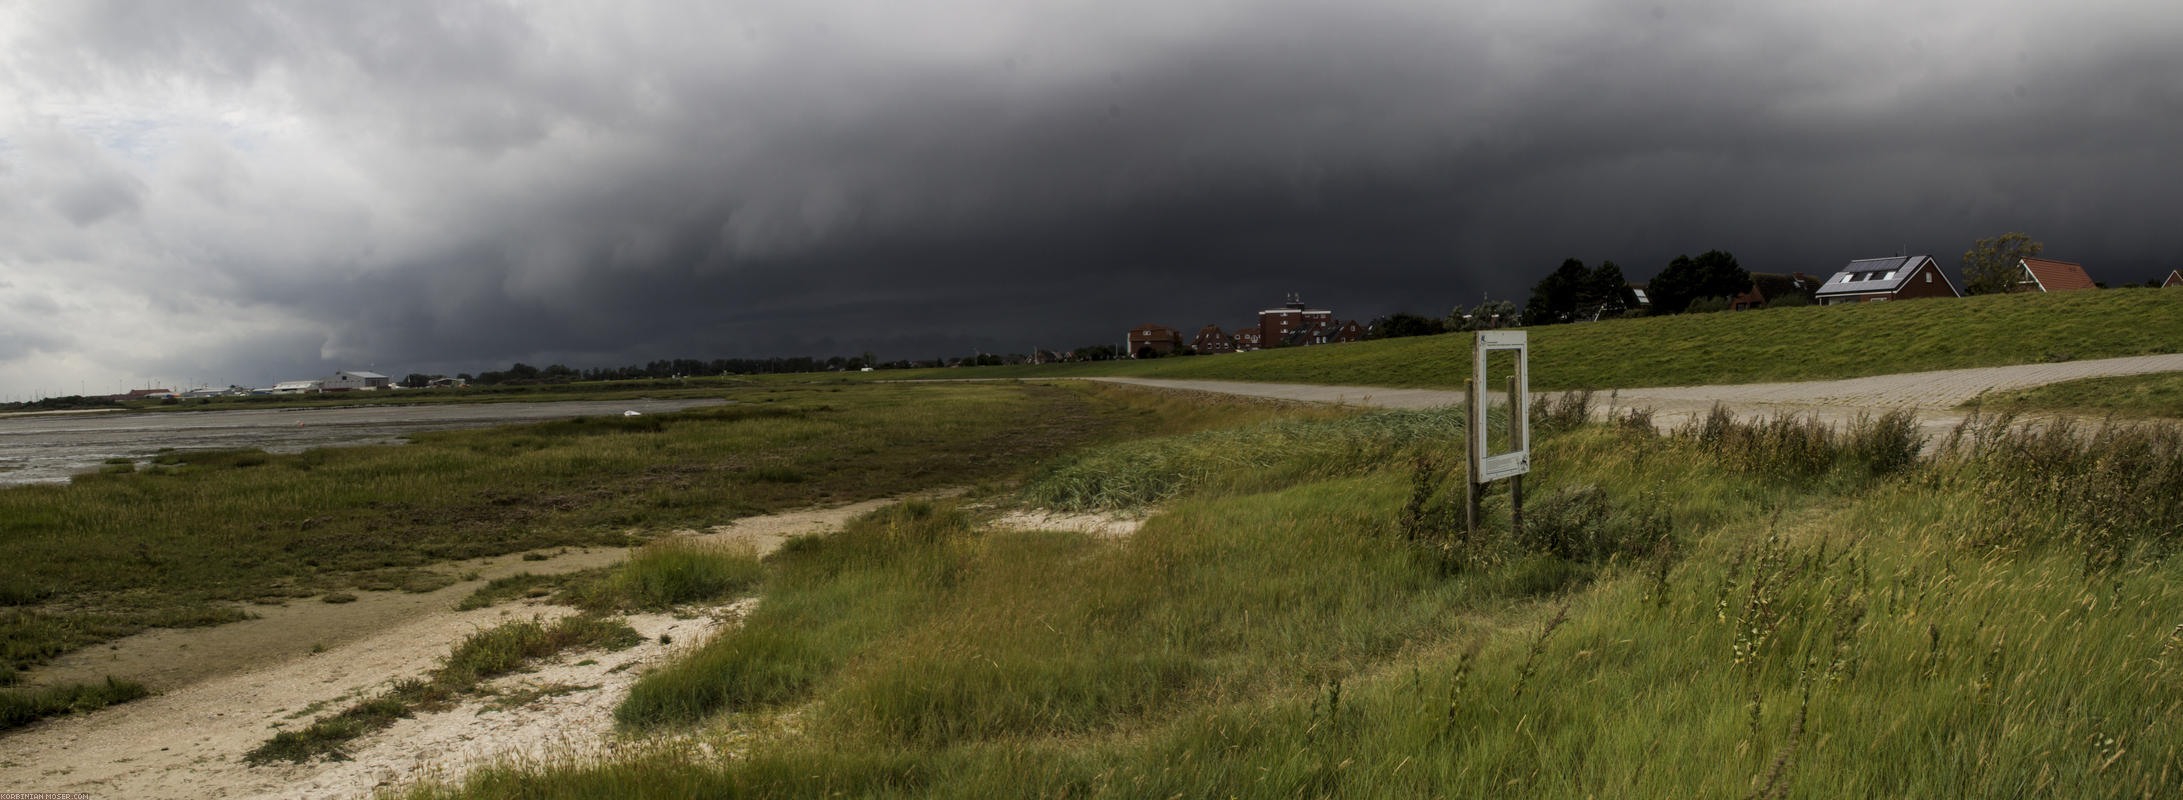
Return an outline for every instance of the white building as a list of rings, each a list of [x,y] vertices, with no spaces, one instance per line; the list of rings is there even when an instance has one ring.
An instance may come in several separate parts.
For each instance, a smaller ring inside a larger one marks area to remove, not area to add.
[[[299,394],[320,392],[323,388],[323,381],[315,380],[299,380],[280,382],[271,389],[270,394]]]
[[[391,382],[387,376],[378,373],[359,371],[341,371],[330,377],[321,381],[322,390],[329,391],[382,389],[388,387]]]

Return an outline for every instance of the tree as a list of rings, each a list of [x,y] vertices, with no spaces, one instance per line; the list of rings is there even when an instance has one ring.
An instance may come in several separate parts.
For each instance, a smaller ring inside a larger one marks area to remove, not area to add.
[[[1619,266],[1611,260],[1603,262],[1591,272],[1584,286],[1579,293],[1580,310],[1588,308],[1596,311],[1604,307],[1619,307],[1623,305],[1627,281]]]
[[[1454,307],[1444,321],[1445,331],[1472,331],[1493,329],[1516,324],[1519,320],[1518,310],[1511,301],[1486,301],[1467,311],[1459,305]]]
[[[1695,258],[1681,254],[1647,285],[1656,315],[1682,313],[1692,300],[1700,298],[1725,298],[1748,290],[1751,284],[1750,274],[1740,266],[1732,254],[1718,250],[1710,250]]]
[[[2032,240],[2025,233],[2011,232],[1994,238],[1977,240],[1972,247],[1963,254],[1961,268],[1967,294],[1999,293],[2009,291],[2017,283],[2017,266],[2023,258],[2039,255],[2043,250],[2043,244]]]
[[[1366,339],[1383,339],[1440,334],[1445,332],[1445,326],[1442,320],[1405,312],[1398,312],[1389,316],[1374,320],[1370,326],[1366,335]]]
[[[1593,277],[1580,260],[1571,258],[1565,260],[1561,266],[1534,285],[1531,296],[1523,311],[1523,322],[1527,325],[1539,325],[1570,321],[1574,316],[1582,295]]]
[[[428,386],[433,377],[418,373],[411,373],[401,380],[399,384],[406,388],[423,388]]]

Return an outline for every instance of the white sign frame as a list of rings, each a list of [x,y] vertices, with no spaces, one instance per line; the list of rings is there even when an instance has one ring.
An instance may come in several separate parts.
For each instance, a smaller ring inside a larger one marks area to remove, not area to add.
[[[1466,427],[1471,430],[1471,448],[1472,482],[1479,483],[1524,475],[1529,472],[1531,433],[1529,426],[1528,350],[1527,333],[1523,331],[1479,331],[1474,340],[1472,395]],[[1485,424],[1487,398],[1496,388],[1487,385],[1488,354],[1494,352],[1514,352],[1516,356],[1517,391],[1511,399],[1511,435],[1515,450],[1497,455],[1489,454]]]

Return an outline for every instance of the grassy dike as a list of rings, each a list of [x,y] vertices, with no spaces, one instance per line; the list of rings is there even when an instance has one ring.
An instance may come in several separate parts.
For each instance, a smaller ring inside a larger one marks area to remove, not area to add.
[[[1464,535],[1453,527],[1445,420],[1409,412],[1258,424],[1103,445],[1056,459],[1025,488],[1026,497],[1100,507],[1165,497],[1164,509],[1129,539],[984,530],[973,510],[949,503],[906,504],[869,515],[837,536],[799,540],[768,559],[764,601],[744,625],[644,678],[618,715],[633,732],[671,734],[670,742],[594,762],[486,768],[459,785],[414,787],[407,798],[520,798],[807,796],[1536,796],[1541,797],[2162,796],[2183,776],[2183,585],[2172,552],[2183,530],[2183,439],[2167,429],[2025,430],[1978,422],[1926,460],[1906,419],[1874,419],[1849,431],[1716,416],[1666,438],[1644,424],[1575,425],[1567,406],[1540,441],[1525,530]]]
[[[925,384],[844,387],[776,384],[726,390],[730,405],[639,417],[587,418],[492,429],[418,434],[405,446],[320,449],[294,455],[236,452],[175,453],[143,471],[81,475],[73,483],[0,489],[0,608],[0,687],[54,655],[147,628],[218,624],[248,617],[250,605],[355,590],[431,590],[457,580],[442,562],[546,547],[633,544],[646,535],[769,511],[1004,478],[1068,448],[1120,435],[1200,425],[1214,419],[1267,413],[1273,404],[1186,404],[1164,394],[1081,386]],[[128,692],[8,689],[1,696],[16,723]]]
[[[2051,294],[1988,295],[1969,298],[1683,315],[1530,328],[1534,390],[1618,388],[1834,379],[1893,373],[2167,353],[2183,350],[2183,291],[2122,289]],[[1468,371],[1468,333],[1212,356],[1031,366],[876,372],[879,377],[1016,378],[1107,375],[1400,387],[1459,388]]]

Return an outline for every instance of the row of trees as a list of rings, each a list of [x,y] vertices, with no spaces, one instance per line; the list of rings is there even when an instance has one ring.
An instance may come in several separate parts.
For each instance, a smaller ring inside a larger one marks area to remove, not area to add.
[[[1522,314],[1523,324],[1530,326],[1574,321],[1630,311],[1631,296],[1626,278],[1618,264],[1607,260],[1595,268],[1587,268],[1581,260],[1570,258],[1536,284]],[[1725,309],[1726,299],[1747,290],[1751,284],[1750,273],[1739,265],[1733,254],[1720,250],[1710,250],[1695,257],[1680,254],[1647,285],[1652,314],[1677,314],[1692,310],[1709,310],[1716,304]]]

